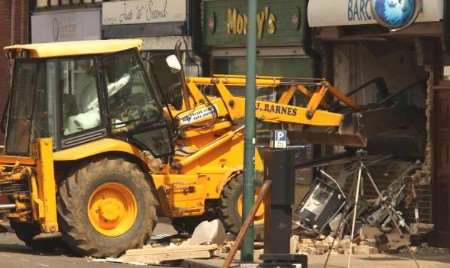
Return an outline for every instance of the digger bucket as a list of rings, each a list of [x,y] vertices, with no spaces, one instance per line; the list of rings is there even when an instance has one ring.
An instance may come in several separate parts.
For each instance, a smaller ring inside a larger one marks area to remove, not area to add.
[[[316,144],[333,145],[349,147],[363,148],[367,146],[367,139],[362,129],[363,125],[361,122],[362,115],[359,113],[352,113],[345,115],[340,127],[338,131],[327,129],[311,128],[299,131],[294,130],[292,131],[288,131],[289,140],[291,144]]]

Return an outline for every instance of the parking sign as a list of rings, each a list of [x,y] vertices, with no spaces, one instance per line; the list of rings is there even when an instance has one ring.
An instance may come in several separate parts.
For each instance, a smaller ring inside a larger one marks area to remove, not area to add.
[[[275,130],[273,131],[272,132],[271,147],[274,148],[287,148],[287,131],[285,130]]]

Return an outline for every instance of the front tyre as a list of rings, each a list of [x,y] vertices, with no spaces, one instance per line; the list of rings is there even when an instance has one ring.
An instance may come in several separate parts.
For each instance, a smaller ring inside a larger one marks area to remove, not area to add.
[[[98,161],[92,161],[82,166],[60,183],[58,197],[58,213],[62,236],[67,245],[78,255],[99,257],[117,256],[128,249],[141,247],[151,234],[157,219],[155,207],[157,203],[146,176],[136,164],[120,158],[104,158]]]
[[[232,234],[237,235],[241,229],[243,220],[242,218],[243,200],[243,187],[244,181],[243,174],[238,174],[229,180],[226,185],[225,185],[221,194],[219,211],[221,220],[223,223],[227,231],[231,232]],[[254,221],[254,239],[261,242],[264,238],[264,204],[261,204],[256,213]],[[255,200],[262,186],[263,182],[261,177],[257,176],[255,180]]]

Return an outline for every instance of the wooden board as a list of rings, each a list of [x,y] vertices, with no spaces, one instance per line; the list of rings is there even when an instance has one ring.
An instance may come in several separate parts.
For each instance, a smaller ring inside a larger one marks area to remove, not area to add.
[[[185,259],[202,258],[212,258],[212,252],[217,249],[217,245],[184,245],[180,246],[156,247],[147,246],[141,249],[137,249],[129,250],[122,256],[117,260],[125,263],[135,263],[156,264],[160,264],[161,262],[179,260]]]

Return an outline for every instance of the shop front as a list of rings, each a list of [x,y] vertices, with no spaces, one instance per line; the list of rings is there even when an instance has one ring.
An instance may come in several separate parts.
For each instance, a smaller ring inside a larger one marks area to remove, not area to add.
[[[277,76],[293,78],[308,78],[315,77],[317,61],[307,53],[309,51],[308,28],[306,24],[306,0],[259,0],[257,15],[257,51],[256,74],[260,76]],[[205,75],[211,74],[245,75],[247,70],[246,58],[247,28],[248,21],[247,6],[248,2],[244,0],[209,0],[203,1],[202,44],[202,53],[205,65]],[[296,203],[300,201],[308,188],[312,174],[312,170],[300,170],[296,177]],[[265,140],[270,136],[269,131],[274,128],[280,128],[280,124],[272,124],[257,122],[257,142]],[[274,88],[259,88],[256,98],[274,101],[278,91]],[[304,105],[305,101],[303,96],[296,94],[293,101],[298,105]],[[245,92],[242,88],[230,88],[233,94],[243,96]],[[308,155],[312,155],[312,148],[307,148]]]
[[[449,127],[445,118],[448,105],[448,90],[449,86],[442,87],[447,56],[443,44],[445,35],[443,30],[444,10],[444,1],[440,0],[421,1],[417,0],[398,1],[394,0],[315,0],[308,3],[308,21],[313,30],[313,38],[326,47],[327,63],[321,73],[348,94],[363,85],[367,85],[351,96],[357,103],[366,107],[394,108],[409,119],[398,122],[399,129],[391,129],[379,133],[373,138],[378,142],[371,149],[369,140],[369,152],[390,154],[394,156],[395,161],[403,163],[421,161],[421,167],[414,175],[418,195],[419,221],[434,224],[434,244],[441,246],[450,246],[450,218],[448,209],[450,205],[450,165],[446,164],[449,158],[449,139],[443,134]],[[381,129],[397,115],[391,114],[390,119],[369,123]],[[381,135],[388,137],[390,146],[383,146]],[[378,183],[388,183],[389,177],[380,176]]]
[[[99,7],[90,7],[88,8],[72,8],[52,10],[53,9],[38,10],[34,11],[31,16],[31,42],[35,43],[56,42],[82,40],[90,40],[101,39],[101,32],[100,21],[101,12]]]
[[[153,72],[161,83],[162,88],[167,88],[178,81],[178,76],[172,73],[166,65],[165,58],[174,53],[175,46],[178,41],[184,42],[180,49],[190,52],[184,54],[183,60],[185,64],[195,66],[192,68],[186,67],[187,70],[193,70],[193,75],[199,75],[201,70],[195,67],[200,65],[200,60],[194,55],[193,51],[197,49],[200,17],[199,1],[181,0],[183,1],[167,0],[137,0],[133,1],[123,1],[103,2],[102,7],[102,39],[125,38],[141,38],[144,42],[142,55],[148,68],[153,67]]]
[[[257,28],[257,50],[258,56],[256,69],[258,75],[270,75],[290,77],[311,77],[315,75],[314,64],[314,59],[308,56],[304,47],[306,27],[306,0],[282,0],[274,1],[264,0],[258,1]],[[246,74],[246,32],[248,20],[247,11],[247,1],[237,0],[214,0],[203,2],[203,48],[209,60],[210,73],[219,74]]]

